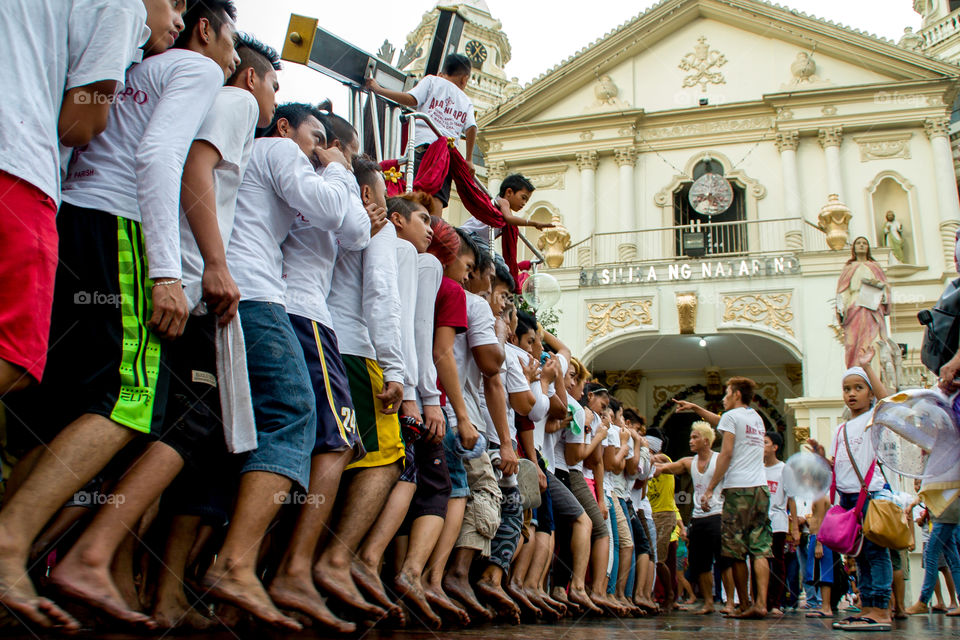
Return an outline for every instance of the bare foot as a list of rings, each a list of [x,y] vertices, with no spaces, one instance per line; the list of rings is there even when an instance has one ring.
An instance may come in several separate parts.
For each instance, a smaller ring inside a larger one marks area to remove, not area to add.
[[[551,609],[545,610],[543,606],[539,606],[529,599],[521,587],[518,589],[514,584],[508,582],[504,589],[508,596],[520,607],[522,611],[531,614],[535,619],[545,614],[549,617],[555,619],[557,613]]]
[[[715,611],[713,602],[706,603],[705,601],[704,606],[693,611],[694,615],[707,615],[711,614],[715,612]]]
[[[316,584],[320,589],[344,603],[362,612],[368,616],[378,619],[385,617],[388,613],[385,609],[370,603],[363,598],[353,581],[349,567],[333,568],[322,559],[315,565],[313,571],[313,578]]]
[[[548,597],[566,607],[567,611],[572,615],[579,614],[580,606],[573,602],[571,602],[565,590],[561,587],[554,587]],[[541,591],[536,591],[543,599],[546,594]]]
[[[412,576],[402,570],[396,577],[394,583],[396,589],[399,596],[405,599],[409,604],[413,604],[426,618],[427,627],[439,628],[442,624],[442,620],[432,609],[427,601],[425,593],[419,576]]]
[[[552,609],[558,612],[561,617],[566,616],[570,607],[569,602],[563,602],[551,597],[544,589],[533,590],[544,606]],[[526,588],[524,591],[527,592]]]
[[[761,619],[765,618],[768,612],[765,606],[755,603],[753,606],[739,613],[732,614],[732,615],[728,617],[739,619]]]
[[[960,617],[960,607],[952,609],[946,613],[946,616],[953,617]]]
[[[37,595],[24,567],[15,562],[0,561],[0,604],[6,607],[17,620],[23,623],[30,622],[43,628],[63,628],[70,631],[80,629],[80,623],[50,600]]]
[[[273,603],[259,579],[251,572],[232,571],[228,568],[215,566],[208,570],[202,581],[204,587],[210,595],[241,608],[263,621],[269,624],[298,631],[302,629],[302,625],[293,619],[282,614]]]
[[[339,633],[350,633],[356,630],[356,625],[350,622],[342,620],[333,614],[326,605],[324,599],[316,589],[310,578],[281,573],[274,578],[269,587],[269,596],[277,606],[303,613],[327,627]]]
[[[784,615],[783,611],[779,608],[774,608],[769,611],[769,615],[776,617],[781,617]]]
[[[503,590],[500,585],[483,580],[479,580],[476,586],[476,592],[479,598],[485,600],[492,605],[498,613],[513,624],[520,624],[521,611],[517,605]]]
[[[359,560],[355,560],[351,565],[350,573],[354,583],[372,597],[376,603],[385,608],[390,616],[395,617],[400,625],[405,625],[406,619],[402,607],[391,601],[387,595],[380,578],[375,570]]]
[[[424,587],[424,593],[427,601],[432,607],[437,609],[451,617],[457,618],[462,625],[466,626],[470,624],[471,620],[467,611],[448,598],[444,592],[440,589],[428,585]]]
[[[585,613],[596,615],[603,615],[603,610],[597,606],[591,598],[584,590],[571,588],[569,591],[568,596],[569,601],[584,610]]]
[[[906,614],[911,615],[925,614],[930,612],[929,606],[920,601],[919,601],[909,607],[905,610]]]
[[[166,629],[182,628],[200,631],[208,629],[215,625],[216,621],[204,615],[189,604],[182,593],[177,596],[172,595],[168,596],[160,595],[157,600],[152,616],[159,628]]]
[[[445,592],[466,606],[469,613],[475,614],[481,618],[488,620],[492,618],[488,610],[480,603],[471,587],[466,580],[454,577],[448,574],[443,578],[443,588]]]
[[[156,627],[156,623],[149,616],[130,609],[112,580],[108,568],[85,564],[76,554],[68,554],[54,569],[50,576],[51,585],[66,596],[98,610],[126,624],[137,625],[152,629]]]

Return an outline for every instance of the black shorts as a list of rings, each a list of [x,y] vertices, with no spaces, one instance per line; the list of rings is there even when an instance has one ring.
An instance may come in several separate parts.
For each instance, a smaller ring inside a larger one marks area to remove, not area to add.
[[[59,247],[47,366],[41,384],[10,398],[12,418],[20,421],[25,430],[17,444],[26,449],[50,441],[67,425],[85,414],[99,414],[131,430],[146,434],[161,427],[166,407],[169,372],[167,354],[169,346],[148,325],[152,312],[152,281],[148,277],[148,262],[140,223],[100,211],[63,204],[57,216]]]
[[[202,316],[189,316],[183,335],[168,345],[168,360],[171,373],[166,418],[156,437],[176,451],[191,466],[207,466],[214,457],[222,456],[226,451],[222,422],[220,400],[216,374],[216,338],[217,316],[213,313]]]
[[[550,486],[553,483],[559,483],[556,477],[547,472],[545,461],[537,451],[537,459],[542,471],[546,474],[548,489],[541,493],[541,503],[535,512],[536,524],[535,530],[538,532],[551,533],[555,531],[555,524]]]
[[[417,488],[410,506],[408,520],[411,521],[424,515],[431,515],[445,517],[451,493],[452,486],[446,460],[446,453],[442,442],[434,444],[421,439],[414,444],[414,464],[416,468],[416,480]]]
[[[449,203],[452,181],[452,175],[449,171],[439,191],[431,195],[442,203],[442,207],[446,208]],[[418,146],[415,150],[414,167],[415,176],[419,166],[420,162],[424,154],[429,147],[428,144]]]
[[[729,563],[721,557],[721,514],[711,516],[692,518],[688,529],[689,569],[692,575],[696,577],[703,573],[711,571],[715,563],[722,569]]]

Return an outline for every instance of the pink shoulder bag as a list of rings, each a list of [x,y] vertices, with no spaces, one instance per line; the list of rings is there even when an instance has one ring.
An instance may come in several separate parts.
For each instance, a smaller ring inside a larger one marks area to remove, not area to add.
[[[841,428],[849,460],[861,484],[861,488],[855,508],[851,510],[847,510],[838,505],[832,506],[825,515],[817,537],[818,542],[838,553],[854,556],[859,554],[863,542],[862,519],[862,510],[867,497],[867,491],[876,467],[876,459],[871,465],[866,478],[861,475],[849,445],[846,430],[846,423]],[[836,495],[836,475],[834,467],[830,492],[831,504],[834,500]],[[834,463],[835,468],[837,447],[835,444]]]

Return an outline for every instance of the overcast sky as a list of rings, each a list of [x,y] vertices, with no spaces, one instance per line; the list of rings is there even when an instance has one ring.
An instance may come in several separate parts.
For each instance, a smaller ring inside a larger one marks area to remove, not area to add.
[[[516,77],[524,84],[654,4],[655,0],[587,0],[583,2],[535,0],[486,0],[493,17],[501,20],[512,49],[512,58],[506,67],[507,75]],[[239,12],[238,29],[251,33],[279,50],[282,46],[290,13],[318,18],[322,27],[361,48],[374,53],[386,37],[400,50],[407,36],[420,22],[422,15],[437,4],[435,0],[356,0],[344,2],[325,0],[235,0]],[[899,40],[906,25],[919,30],[921,17],[912,10],[912,0],[780,0],[779,4],[894,40]],[[302,66],[288,63],[280,74],[280,101],[306,100],[314,102],[330,96],[337,111],[346,110],[346,93],[338,83]],[[445,5],[455,4],[455,0],[449,0]]]

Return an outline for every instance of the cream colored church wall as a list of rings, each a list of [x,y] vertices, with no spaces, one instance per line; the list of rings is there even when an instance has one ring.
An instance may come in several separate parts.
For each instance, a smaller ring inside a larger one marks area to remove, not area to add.
[[[629,60],[606,72],[620,89],[619,97],[635,108],[642,108],[648,112],[669,110],[696,106],[700,97],[708,97],[712,106],[755,100],[758,95],[808,87],[840,86],[889,81],[888,77],[821,54],[814,54],[819,82],[794,85],[791,66],[802,48],[793,44],[747,32],[725,23],[701,19],[680,28]],[[723,84],[707,84],[705,93],[699,85],[683,88],[683,79],[691,73],[677,67],[685,55],[693,52],[701,36],[705,37],[707,46],[725,56],[726,62],[711,69],[722,74],[725,80]],[[571,90],[566,100],[556,103],[535,116],[534,120],[544,120],[579,115],[596,100],[593,82]]]

